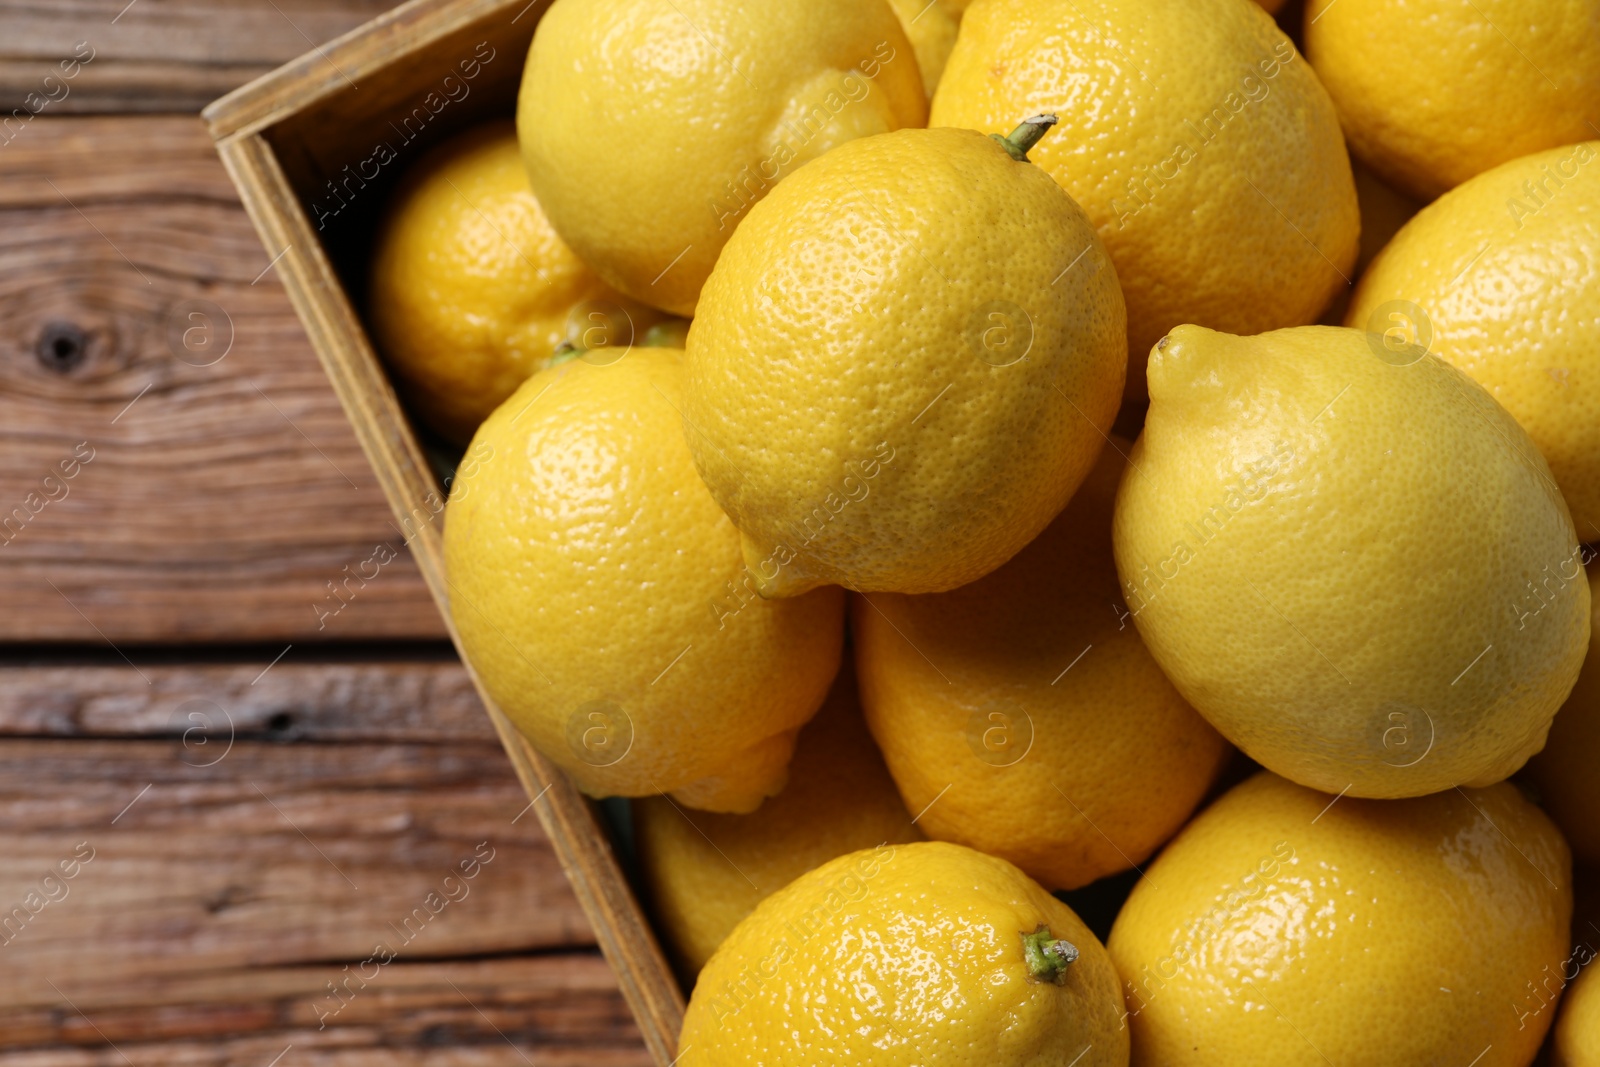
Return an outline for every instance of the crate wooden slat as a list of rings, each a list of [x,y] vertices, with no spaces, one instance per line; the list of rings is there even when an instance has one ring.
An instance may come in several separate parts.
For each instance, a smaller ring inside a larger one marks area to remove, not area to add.
[[[443,569],[437,501],[442,491],[363,327],[357,309],[365,237],[382,202],[383,187],[404,165],[390,161],[367,181],[345,186],[352,206],[341,206],[334,224],[326,227],[327,183],[372,154],[374,145],[400,135],[397,125],[450,77],[475,68],[469,95],[463,95],[447,121],[419,118],[417,136],[400,144],[402,158],[488,114],[510,114],[526,47],[544,3],[525,0],[413,0],[363,28],[210,106],[204,116],[266,248],[287,250],[277,269],[354,427],[445,619],[449,620],[450,585]],[[485,706],[618,979],[651,1054],[662,1067],[674,1061],[684,999],[591,805],[557,768],[530,747],[479,686]]]
[[[58,118],[45,114],[0,150],[0,477],[0,571],[0,641],[76,641],[105,646],[159,642],[305,642],[332,639],[442,638],[445,631],[359,447],[201,123],[193,117]],[[329,591],[382,543],[398,555],[345,603]],[[53,370],[37,354],[40,341],[55,329],[82,335],[81,362]],[[194,326],[193,344],[232,337],[232,347],[217,363],[182,347],[183,330]],[[82,444],[94,455],[71,479],[44,480]],[[175,315],[179,325],[177,358],[170,334]]]

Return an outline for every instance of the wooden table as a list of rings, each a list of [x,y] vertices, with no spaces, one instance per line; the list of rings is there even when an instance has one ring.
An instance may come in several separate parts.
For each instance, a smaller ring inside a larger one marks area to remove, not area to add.
[[[0,1067],[51,1065],[645,1065],[648,1061],[610,974],[465,678],[369,469],[195,114],[210,99],[386,9],[388,0],[0,0]]]

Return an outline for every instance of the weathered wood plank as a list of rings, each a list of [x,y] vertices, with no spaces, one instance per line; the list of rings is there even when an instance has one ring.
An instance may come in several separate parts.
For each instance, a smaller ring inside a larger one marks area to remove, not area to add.
[[[277,968],[147,982],[89,1001],[85,992],[58,982],[61,992],[50,1006],[0,1008],[0,1067],[125,1067],[135,1064],[265,1067],[281,1054],[280,1067],[374,1067],[392,1065],[526,1066],[641,1067],[649,1062],[611,974],[598,954],[575,953],[517,959],[387,964],[364,987],[352,982],[343,1002],[333,999],[325,987],[345,977],[340,966]],[[334,1003],[343,1003],[337,1015],[327,1014]]]
[[[0,665],[0,1065],[266,1064],[292,1044],[294,1063],[349,1067],[371,1064],[644,1064],[649,1058],[546,837],[459,664],[433,647],[400,661],[243,663],[110,665],[70,653],[39,655],[46,666]],[[274,732],[269,720],[292,708],[294,726]],[[27,710],[37,697],[55,700],[49,714]]]
[[[224,746],[230,738],[311,741],[435,741],[496,743],[496,736],[469,678],[453,651],[441,646],[411,647],[381,658],[331,661],[315,645],[266,650],[255,658],[202,664],[172,662],[170,654],[133,651],[137,667],[76,654],[56,655],[28,664],[0,665],[0,737],[165,737],[188,743],[195,763],[206,745]]]
[[[149,978],[321,961],[361,961],[384,939],[406,960],[590,946],[594,941],[537,822],[498,748],[482,744],[280,744],[244,741],[195,749],[176,741],[0,740],[0,858],[0,1005],[53,1004],[46,978],[86,991],[136,984]]]
[[[199,121],[182,117],[39,118],[0,152],[0,463],[0,554],[0,639],[103,642],[233,641],[443,636],[444,630],[367,464]]]
[[[41,114],[100,112],[194,112],[226,92],[343,33],[396,5],[397,0],[237,0],[224,4],[209,0],[9,0],[0,4],[0,19],[6,31],[0,42],[0,103],[5,113],[25,105],[30,92],[50,101]],[[60,61],[76,55],[93,54],[73,78],[61,81]],[[74,48],[84,41],[93,53]]]

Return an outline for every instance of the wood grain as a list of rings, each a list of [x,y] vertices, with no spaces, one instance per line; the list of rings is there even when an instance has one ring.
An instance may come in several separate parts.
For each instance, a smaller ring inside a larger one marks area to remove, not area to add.
[[[23,511],[0,537],[0,641],[187,642],[442,636],[444,628],[278,280],[198,120],[172,117],[39,118],[0,156],[0,490],[0,519]],[[82,361],[63,370],[40,359],[39,342],[81,335]],[[93,454],[68,480],[59,469],[81,446]],[[208,364],[232,335],[225,357]]]
[[[1,936],[9,966],[0,970],[0,1004],[48,1003],[51,991],[36,976],[68,976],[84,987],[145,977],[367,957],[379,939],[404,948],[401,958],[433,958],[588,946],[594,942],[555,859],[499,749],[489,745],[285,744],[237,740],[228,749],[225,737],[201,748],[173,741],[6,740],[0,749],[0,920],[82,845],[94,856],[67,885],[68,895]],[[459,903],[449,903],[430,923],[425,899],[475,856],[489,857]]]
[[[272,662],[282,649],[264,649],[257,656],[199,664],[135,650],[137,667],[74,654],[31,658],[32,664],[0,664],[0,737],[187,737],[197,763],[203,746],[238,738],[302,741],[497,742],[497,738],[468,676],[451,650],[442,646],[412,647],[358,658],[343,649],[332,662],[327,651],[297,645]]]
[[[29,93],[45,93],[44,78],[61,75],[60,60],[72,56],[77,42],[87,42],[95,57],[67,82],[65,94],[50,102],[42,114],[97,112],[196,112],[214,99],[285,62],[356,27],[393,6],[397,0],[232,0],[226,4],[208,0],[59,0],[12,0],[0,5],[6,33],[0,41],[0,103],[6,113],[24,104]]]
[[[337,1016],[318,1023],[330,1000],[326,984],[343,976],[335,965],[228,971],[176,980],[140,978],[119,998],[116,990],[88,989],[57,979],[51,1004],[0,1007],[0,1067],[139,1067],[197,1065],[208,1067],[410,1067],[646,1067],[650,1061],[605,962],[596,954],[576,953],[502,960],[391,963],[365,988],[356,988]]]
[[[0,666],[0,1065],[127,1063],[267,1063],[292,1042],[298,1063],[439,1063],[611,1063],[647,1063],[623,1000],[524,792],[492,733],[461,668],[436,652],[419,662],[279,663],[264,675],[256,662],[131,667],[98,662]],[[289,730],[270,726],[287,707],[295,717]],[[200,723],[188,718],[196,704],[210,717]],[[415,700],[427,718],[399,711]],[[380,944],[394,959],[374,964]]]

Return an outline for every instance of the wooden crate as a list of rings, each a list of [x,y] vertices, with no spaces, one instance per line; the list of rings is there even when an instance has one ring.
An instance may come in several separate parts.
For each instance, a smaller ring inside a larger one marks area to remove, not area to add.
[[[358,311],[374,227],[393,183],[421,150],[481,120],[512,115],[525,56],[535,25],[550,0],[414,0],[216,101],[203,112],[211,135],[375,471],[458,651],[461,644],[452,627],[441,540],[444,490],[378,356]],[[623,991],[651,1053],[664,1067],[674,1061],[684,997],[619,866],[597,807],[521,736],[474,677],[478,692]]]

